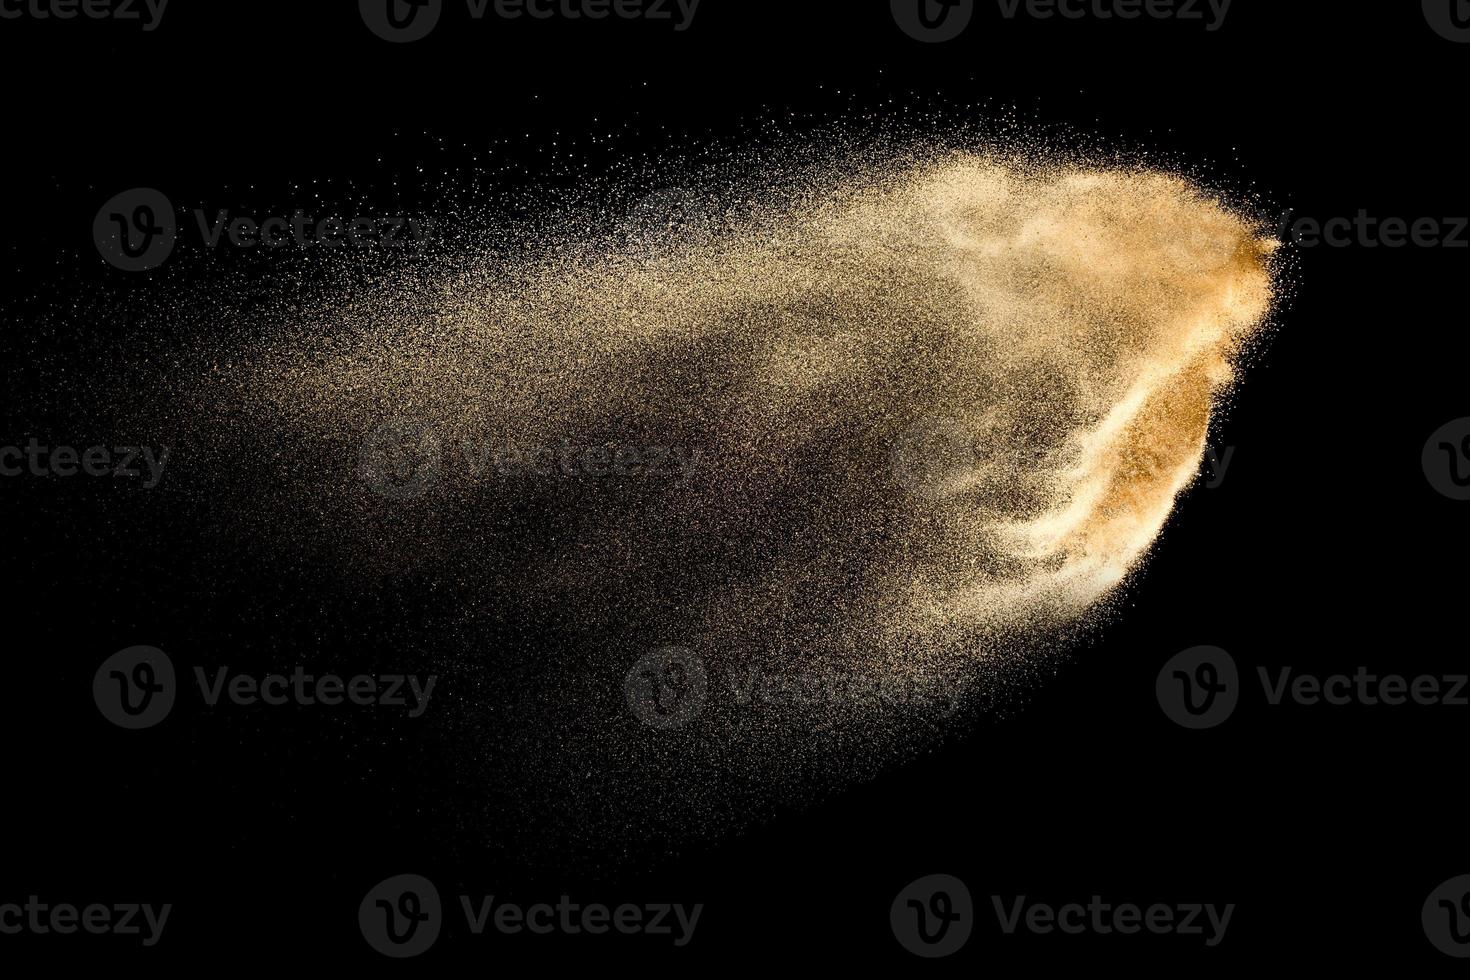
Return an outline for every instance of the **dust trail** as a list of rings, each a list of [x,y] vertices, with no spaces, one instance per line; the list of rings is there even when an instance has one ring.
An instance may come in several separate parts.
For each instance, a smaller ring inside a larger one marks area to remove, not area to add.
[[[497,808],[567,813],[562,840],[634,839],[750,820],[779,800],[805,799],[901,758],[943,726],[954,704],[1025,668],[1027,652],[1086,620],[1141,562],[1199,465],[1213,414],[1272,304],[1271,242],[1225,206],[1172,174],[958,153],[809,180],[795,192],[626,234],[569,236],[531,259],[462,264],[409,293],[368,294],[281,338],[239,350],[190,400],[217,443],[296,446],[302,457],[241,507],[282,537],[341,554],[343,575],[409,574],[436,582],[443,602],[420,625],[482,680],[483,700],[467,699],[459,722],[468,779],[508,787]],[[676,727],[643,724],[629,667],[671,645],[693,661],[655,664],[644,691],[656,711],[686,711]]]

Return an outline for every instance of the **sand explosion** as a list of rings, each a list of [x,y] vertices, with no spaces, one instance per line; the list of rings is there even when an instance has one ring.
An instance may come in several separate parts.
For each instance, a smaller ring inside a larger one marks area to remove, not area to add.
[[[405,575],[445,599],[417,624],[445,660],[481,679],[453,725],[470,778],[509,787],[496,807],[574,813],[575,837],[744,820],[776,799],[804,798],[898,759],[953,712],[954,700],[989,688],[1108,599],[1143,558],[1199,466],[1213,414],[1272,304],[1271,242],[1225,206],[1177,176],[1135,169],[1025,163],[966,153],[818,179],[733,209],[640,213],[615,234],[569,235],[532,257],[462,262],[432,281],[343,304],[237,353],[190,398],[213,446],[297,446],[302,454],[233,504],[296,548],[344,557],[334,574],[371,583]],[[638,710],[639,675],[652,708]],[[721,773],[746,772],[737,791]]]

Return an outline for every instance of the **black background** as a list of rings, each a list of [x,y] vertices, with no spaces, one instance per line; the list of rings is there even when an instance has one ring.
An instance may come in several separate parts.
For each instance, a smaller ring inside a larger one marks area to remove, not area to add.
[[[356,902],[380,878],[408,871],[431,877],[444,894],[503,894],[518,899],[705,903],[695,941],[682,950],[657,937],[448,936],[407,970],[646,962],[654,969],[866,966],[961,971],[1086,962],[1184,967],[1395,963],[1415,972],[1456,967],[1424,939],[1419,908],[1435,885],[1470,870],[1459,824],[1465,707],[1265,707],[1258,688],[1224,727],[1187,733],[1160,712],[1153,683],[1165,659],[1198,643],[1224,646],[1252,679],[1257,665],[1306,671],[1462,673],[1464,630],[1456,557],[1466,544],[1462,507],[1432,490],[1419,465],[1425,439],[1464,410],[1463,249],[1293,249],[1290,297],[1221,437],[1236,450],[1224,485],[1188,494],[1118,617],[1010,715],[979,724],[917,762],[743,836],[616,870],[511,871],[452,841],[454,788],[432,745],[400,730],[348,731],[312,712],[227,719],[182,711],[151,732],[122,733],[99,717],[88,692],[95,667],[117,648],[148,642],[191,662],[290,667],[292,643],[348,647],[375,626],[256,568],[229,594],[188,587],[202,558],[161,502],[128,503],[137,521],[121,526],[95,488],[5,479],[11,581],[0,901],[174,903],[175,911],[158,949],[117,937],[0,937],[0,962],[88,956],[207,970],[310,962],[356,971],[388,968],[357,933]],[[705,0],[690,31],[641,22],[458,22],[417,45],[389,46],[366,32],[353,3],[175,1],[156,33],[119,23],[0,21],[0,72],[5,84],[5,442],[88,440],[59,384],[128,341],[130,324],[59,310],[122,307],[151,281],[107,268],[90,243],[91,218],[106,198],[133,186],[165,187],[175,199],[268,209],[314,180],[347,181],[385,206],[432,208],[429,178],[473,172],[479,150],[495,145],[499,182],[546,180],[569,158],[595,169],[621,154],[677,152],[783,117],[794,132],[827,119],[920,106],[1013,116],[1191,162],[1222,185],[1308,216],[1446,217],[1464,213],[1456,106],[1470,51],[1433,33],[1418,6],[1237,1],[1220,31],[1172,21],[1003,20],[988,3],[958,41],[925,46],[897,29],[886,2]],[[1086,902],[1094,893],[1114,902],[1236,903],[1226,942],[1209,950],[1198,937],[1001,935],[988,896]],[[977,900],[977,933],[956,957],[926,964],[901,950],[888,927],[889,902],[912,879],[938,872],[962,877]],[[610,148],[586,140],[612,126],[624,135]]]

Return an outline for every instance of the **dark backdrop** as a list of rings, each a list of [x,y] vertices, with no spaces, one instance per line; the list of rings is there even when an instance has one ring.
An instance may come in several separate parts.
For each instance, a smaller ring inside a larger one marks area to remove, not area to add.
[[[264,650],[332,630],[313,600],[260,573],[231,593],[204,598],[179,587],[194,559],[162,504],[140,504],[137,523],[118,527],[94,488],[6,479],[10,626],[0,901],[173,902],[173,920],[156,950],[116,937],[0,936],[0,961],[74,956],[150,960],[193,971],[308,963],[358,971],[384,967],[356,930],[356,902],[383,875],[405,869],[436,879],[442,892],[706,904],[696,940],[683,950],[649,937],[449,937],[409,968],[490,970],[647,960],[654,968],[919,968],[966,972],[1059,964],[1324,967],[1381,961],[1419,972],[1456,966],[1426,940],[1419,909],[1435,886],[1470,869],[1458,826],[1466,707],[1264,706],[1255,668],[1441,675],[1465,671],[1460,568],[1466,506],[1434,491],[1420,463],[1426,438],[1464,409],[1463,248],[1293,248],[1292,296],[1221,437],[1235,452],[1224,484],[1188,494],[1120,616],[1005,717],[984,722],[910,765],[741,837],[613,870],[510,872],[445,838],[454,819],[418,806],[450,777],[429,746],[385,732],[369,755],[312,712],[222,722],[184,713],[157,730],[124,734],[101,719],[88,694],[93,672],[107,654],[136,643],[196,645],[215,628]],[[174,198],[269,208],[312,180],[347,182],[384,205],[432,209],[427,182],[495,143],[503,182],[552,180],[552,142],[594,168],[623,153],[673,151],[739,135],[766,116],[801,125],[911,105],[1007,115],[1196,163],[1221,184],[1306,216],[1450,217],[1466,213],[1455,110],[1470,48],[1439,37],[1418,6],[1236,1],[1220,31],[1184,22],[1006,19],[984,2],[959,40],[922,45],[901,32],[884,1],[705,0],[688,32],[640,21],[455,24],[416,44],[390,46],[367,33],[352,2],[177,0],[156,32],[111,22],[0,20],[0,74],[6,87],[4,252],[7,443],[60,435],[74,419],[57,365],[121,358],[129,322],[63,316],[67,309],[121,308],[150,281],[108,268],[91,247],[91,219],[106,198],[131,186],[167,187]],[[1208,949],[1198,937],[1001,935],[990,895],[1050,901],[1235,903],[1227,941]],[[888,905],[910,880],[940,872],[964,879],[976,901],[976,934],[956,956],[925,965],[894,941]],[[1159,710],[1154,680],[1169,656],[1202,643],[1231,651],[1248,688],[1235,717],[1212,731],[1184,731]],[[585,141],[614,124],[623,135],[611,149]]]

